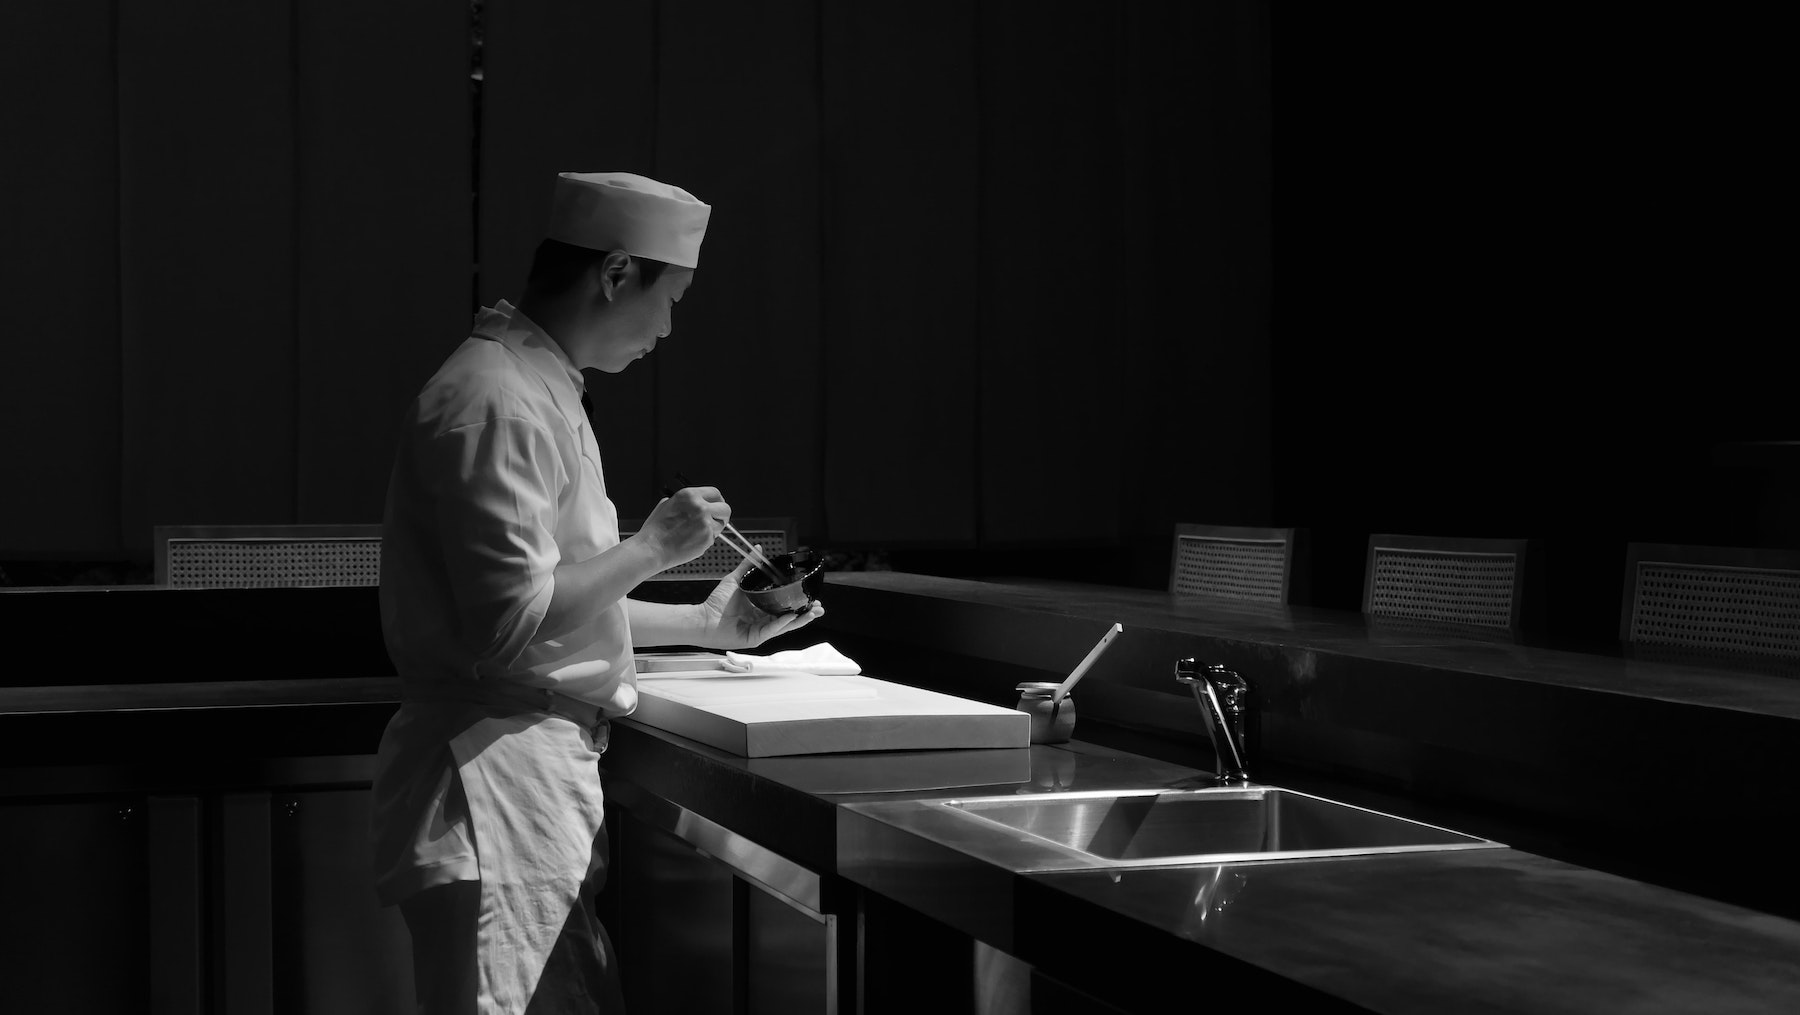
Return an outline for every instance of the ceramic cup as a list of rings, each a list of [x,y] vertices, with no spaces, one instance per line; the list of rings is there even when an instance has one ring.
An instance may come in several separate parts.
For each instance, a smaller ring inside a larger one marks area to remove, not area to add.
[[[1076,719],[1076,712],[1072,695],[1065,695],[1060,702],[1053,701],[1053,693],[1060,685],[1054,682],[1027,682],[1016,685],[1021,697],[1015,709],[1026,713],[1031,717],[1030,742],[1036,744],[1059,744],[1069,741]]]

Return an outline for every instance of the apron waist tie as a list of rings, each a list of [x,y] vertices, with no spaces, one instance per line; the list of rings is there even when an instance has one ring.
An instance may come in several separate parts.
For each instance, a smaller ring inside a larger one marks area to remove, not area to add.
[[[403,702],[462,702],[558,715],[571,720],[589,730],[596,751],[604,753],[610,740],[610,723],[603,714],[601,707],[550,689],[491,681],[459,681],[455,683],[403,683],[402,698]]]

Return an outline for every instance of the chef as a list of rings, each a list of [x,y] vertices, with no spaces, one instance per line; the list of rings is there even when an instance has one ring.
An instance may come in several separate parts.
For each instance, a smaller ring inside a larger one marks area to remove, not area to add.
[[[479,312],[470,334],[426,384],[405,414],[385,504],[380,598],[385,643],[403,681],[404,699],[378,747],[373,824],[377,891],[384,904],[399,905],[412,937],[415,984],[422,1012],[621,1012],[615,954],[593,910],[607,855],[598,761],[607,744],[608,722],[636,706],[633,647],[688,645],[724,649],[750,648],[821,616],[823,607],[780,619],[763,615],[738,590],[748,564],[722,580],[702,604],[645,603],[626,596],[639,582],[704,553],[730,516],[730,506],[712,486],[681,489],[657,503],[637,533],[621,541],[586,403],[583,368],[620,373],[670,335],[673,311],[692,283],[711,208],[680,188],[628,173],[562,173],[555,180],[551,220],[517,307],[505,301]]]

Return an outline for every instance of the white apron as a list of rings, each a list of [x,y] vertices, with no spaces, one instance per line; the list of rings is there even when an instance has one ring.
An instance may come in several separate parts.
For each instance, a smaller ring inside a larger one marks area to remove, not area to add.
[[[441,836],[466,844],[475,863],[472,870],[459,863],[444,864],[433,883],[473,878],[479,881],[481,901],[478,937],[480,1009],[484,1012],[522,1012],[533,997],[554,945],[569,926],[584,882],[604,858],[593,848],[602,831],[603,803],[598,767],[604,742],[596,744],[594,729],[572,718],[546,712],[517,712],[512,704],[443,699],[406,702],[390,727],[382,745],[390,769],[428,773],[448,753],[449,766],[431,784],[424,811]]]

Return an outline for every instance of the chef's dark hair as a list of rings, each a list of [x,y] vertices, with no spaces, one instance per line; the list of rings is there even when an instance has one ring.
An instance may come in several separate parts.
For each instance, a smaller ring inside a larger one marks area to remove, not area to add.
[[[574,245],[551,239],[545,239],[539,245],[534,255],[528,284],[547,292],[563,292],[606,257],[609,252]],[[654,284],[669,264],[637,255],[630,255],[640,268],[640,283],[645,289]]]

